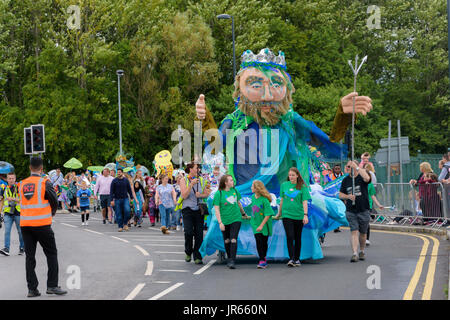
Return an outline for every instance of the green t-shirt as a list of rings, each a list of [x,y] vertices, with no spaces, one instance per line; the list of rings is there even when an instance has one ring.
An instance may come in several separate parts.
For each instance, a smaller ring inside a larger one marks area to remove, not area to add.
[[[270,205],[270,203],[267,198],[261,196],[257,199],[254,194],[251,199],[251,204],[252,216],[250,221],[254,234],[261,233],[265,236],[272,236],[272,219],[270,218],[265,224],[261,232],[257,232],[256,230],[260,225],[266,216],[273,216],[274,212]]]
[[[376,191],[374,185],[371,183],[369,183],[368,186],[369,203],[370,210],[371,209],[373,208],[373,201],[372,196],[375,195],[376,195]]]
[[[228,225],[234,222],[241,221],[242,219],[241,213],[238,205],[238,201],[242,198],[241,197],[240,193],[234,188],[228,191],[222,190],[218,190],[215,194],[213,201],[213,206],[219,206],[220,210],[220,216],[223,224]]]
[[[283,200],[282,209],[281,213],[283,218],[288,218],[296,220],[303,220],[304,214],[303,205],[303,201],[311,199],[311,197],[307,186],[305,185],[302,186],[301,190],[296,190],[296,185],[291,183],[290,181],[286,181],[281,185],[280,192],[280,196]]]

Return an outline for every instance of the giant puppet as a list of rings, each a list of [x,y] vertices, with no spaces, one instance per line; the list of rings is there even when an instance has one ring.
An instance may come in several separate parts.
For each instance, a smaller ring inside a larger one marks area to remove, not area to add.
[[[352,93],[340,99],[330,138],[312,122],[306,120],[292,109],[292,95],[295,90],[290,76],[287,72],[285,57],[283,51],[277,56],[266,48],[256,54],[249,50],[243,52],[240,70],[236,76],[234,97],[236,110],[232,113],[227,115],[218,128],[219,138],[226,152],[227,173],[234,176],[236,187],[243,197],[243,206],[248,205],[248,198],[251,194],[251,185],[254,180],[262,181],[273,197],[272,205],[276,214],[280,186],[287,178],[289,168],[293,166],[298,168],[304,180],[310,187],[312,199],[309,205],[310,222],[305,226],[302,236],[301,260],[322,258],[323,254],[318,240],[321,235],[341,225],[346,225],[344,204],[317,184],[314,183],[313,168],[314,157],[311,150],[317,150],[327,158],[340,158],[343,151],[337,141],[341,140],[352,120],[353,100],[355,98],[355,113],[366,114],[372,109],[371,98]],[[210,204],[211,221],[201,249],[202,255],[211,255],[217,250],[224,252],[222,235]],[[288,257],[284,231],[281,221],[273,220],[273,234],[269,239],[268,258],[283,259]],[[257,255],[256,245],[249,223],[243,223],[238,238],[238,254]],[[203,132],[217,127],[210,111],[207,107],[204,95],[200,95],[196,105],[197,120],[201,120]],[[251,215],[251,209],[247,214]]]

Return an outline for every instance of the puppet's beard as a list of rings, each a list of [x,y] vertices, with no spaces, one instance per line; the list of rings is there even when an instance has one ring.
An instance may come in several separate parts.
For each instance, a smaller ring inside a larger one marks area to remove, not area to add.
[[[279,102],[256,102],[256,103],[249,101],[246,97],[241,97],[239,103],[239,107],[242,112],[247,115],[252,117],[260,126],[264,125],[269,126],[273,126],[277,124],[280,120],[281,116],[285,115],[289,108],[289,106],[286,107],[285,101]]]

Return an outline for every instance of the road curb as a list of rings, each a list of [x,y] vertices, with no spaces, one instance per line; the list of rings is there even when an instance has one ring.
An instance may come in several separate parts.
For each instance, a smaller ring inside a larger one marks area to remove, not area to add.
[[[418,233],[429,234],[433,235],[438,236],[442,239],[446,240],[450,240],[450,230],[448,229],[433,229],[421,226],[408,226],[390,225],[370,224],[371,229],[374,230],[378,230],[393,231],[409,233]]]

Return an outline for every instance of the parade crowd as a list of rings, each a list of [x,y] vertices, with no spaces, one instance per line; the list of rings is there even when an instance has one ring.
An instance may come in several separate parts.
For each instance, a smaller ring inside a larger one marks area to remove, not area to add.
[[[77,175],[72,171],[64,176],[60,169],[47,178],[57,197],[58,209],[80,214],[81,226],[88,226],[91,212],[101,212],[103,224],[116,224],[119,232],[127,232],[133,227],[141,228],[144,220],[148,217],[150,226],[154,228],[158,222],[162,234],[169,234],[173,231],[185,231],[185,261],[190,262],[193,256],[195,263],[202,264],[202,257],[199,250],[203,240],[203,233],[207,226],[206,220],[208,211],[204,200],[214,191],[213,204],[215,215],[222,231],[229,268],[235,268],[238,235],[242,221],[248,219],[253,229],[259,257],[258,268],[265,268],[267,264],[266,254],[268,238],[272,232],[272,219],[281,219],[286,233],[286,240],[289,253],[288,266],[300,266],[301,237],[303,226],[308,224],[308,208],[307,201],[311,199],[308,188],[296,167],[290,168],[288,179],[280,186],[280,203],[276,214],[271,206],[272,198],[262,182],[258,180],[253,181],[251,202],[252,216],[246,214],[240,202],[241,196],[235,187],[232,176],[221,173],[220,167],[213,167],[213,174],[201,174],[199,164],[192,162],[187,165],[184,171],[179,171],[174,178],[165,174],[155,177],[143,174],[141,170],[124,172],[123,169],[111,170],[106,167],[100,172],[95,173],[87,171]],[[369,160],[371,154],[363,153],[360,163],[349,161],[342,172],[341,164],[334,164],[324,176],[327,182],[346,176],[342,181],[338,197],[345,202],[347,219],[351,230],[352,256],[351,261],[365,260],[365,246],[370,244],[370,216],[374,217],[376,211],[374,203],[379,210],[384,208],[376,196],[375,186],[377,181],[373,164]],[[15,222],[19,237],[19,255],[25,254],[24,242],[20,227],[20,205],[15,173],[2,175],[2,186],[0,190],[0,206],[5,227],[4,248],[0,250],[1,254],[8,256],[10,252],[10,235],[12,226]],[[440,164],[441,171],[439,176],[433,173],[430,164],[425,162],[420,165],[421,174],[417,180],[411,180],[410,183],[419,187],[417,211],[425,216],[431,202],[437,200],[423,186],[437,182],[448,185],[450,181],[450,167],[449,154],[445,153]],[[355,178],[355,191],[352,190],[352,174]],[[334,232],[341,232],[338,227]]]

